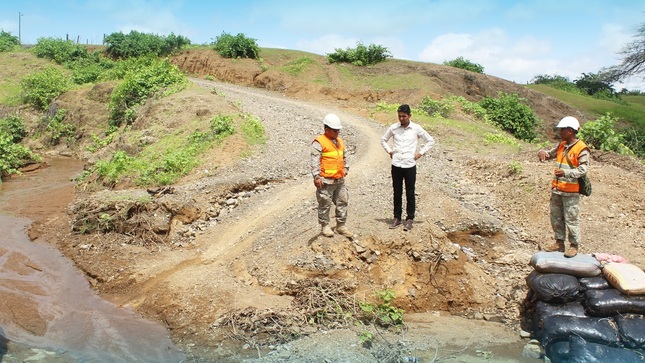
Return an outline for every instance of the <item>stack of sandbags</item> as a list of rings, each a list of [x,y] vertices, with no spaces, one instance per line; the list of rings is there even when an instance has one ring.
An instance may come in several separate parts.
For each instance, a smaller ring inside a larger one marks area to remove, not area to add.
[[[529,291],[523,311],[523,320],[528,323],[532,336],[538,339],[544,348],[546,356],[553,362],[645,362],[645,273],[636,266],[625,263],[614,263],[602,264],[591,255],[579,254],[572,258],[566,258],[561,252],[538,252],[532,256],[530,264],[534,269],[526,279]]]

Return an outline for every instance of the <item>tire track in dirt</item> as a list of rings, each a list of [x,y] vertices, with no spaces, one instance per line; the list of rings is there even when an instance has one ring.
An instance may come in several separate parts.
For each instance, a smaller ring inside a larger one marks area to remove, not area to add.
[[[129,297],[122,305],[139,306],[156,288],[163,289],[168,285],[178,288],[206,284],[205,279],[214,274],[219,276],[219,280],[233,278],[232,273],[227,265],[250,248],[266,229],[281,220],[290,207],[313,197],[314,192],[311,180],[308,176],[283,182],[275,193],[267,193],[252,197],[259,199],[253,202],[254,207],[248,208],[234,218],[227,218],[197,237],[195,243],[201,250],[199,255],[191,254],[184,259],[160,262],[162,271],[156,273],[140,285],[136,294]],[[195,84],[205,87],[216,87],[218,92],[224,92],[227,99],[232,102],[241,102],[242,106],[252,97],[261,98],[273,104],[291,108],[296,112],[305,108],[320,114],[335,112],[342,118],[344,127],[354,132],[357,143],[350,174],[353,182],[361,184],[371,178],[370,173],[388,162],[379,142],[380,130],[363,118],[345,113],[339,110],[291,99],[262,90],[204,80],[192,79]],[[304,233],[311,227],[304,225],[293,227]],[[215,289],[219,291],[228,287],[225,283]],[[208,281],[209,286],[218,283],[214,281]],[[272,139],[266,141],[271,148]]]

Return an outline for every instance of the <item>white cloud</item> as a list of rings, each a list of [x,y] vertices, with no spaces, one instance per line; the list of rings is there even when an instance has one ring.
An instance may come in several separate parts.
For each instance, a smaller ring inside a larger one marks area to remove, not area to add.
[[[6,32],[9,32],[17,36],[18,30],[17,22],[10,21],[6,20],[1,20],[0,23],[0,29]]]

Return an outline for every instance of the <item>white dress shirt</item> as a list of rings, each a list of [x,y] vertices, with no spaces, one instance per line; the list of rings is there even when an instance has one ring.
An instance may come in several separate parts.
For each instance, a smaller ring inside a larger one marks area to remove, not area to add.
[[[415,166],[416,162],[414,158],[416,152],[418,139],[422,139],[425,143],[419,152],[422,156],[435,144],[435,140],[419,125],[410,121],[408,126],[403,128],[400,122],[394,124],[389,127],[381,139],[381,144],[388,153],[392,152],[392,165],[397,167],[406,168],[410,168]],[[393,143],[392,147],[389,146],[388,142],[392,137]]]

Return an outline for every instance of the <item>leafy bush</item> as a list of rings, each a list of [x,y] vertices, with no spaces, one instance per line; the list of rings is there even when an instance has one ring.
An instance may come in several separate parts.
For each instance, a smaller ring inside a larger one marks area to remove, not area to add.
[[[448,98],[448,99],[457,103],[460,105],[461,109],[464,113],[469,114],[475,116],[475,118],[480,120],[487,121],[487,116],[486,111],[480,104],[466,100],[463,96],[452,96]]]
[[[0,130],[11,136],[11,142],[17,143],[21,141],[27,134],[24,123],[22,119],[19,115],[11,115],[7,117],[0,119]]]
[[[621,130],[621,133],[624,144],[636,154],[640,158],[645,158],[645,129],[632,126],[628,128]]]
[[[64,40],[57,38],[47,37],[49,38],[39,38],[36,45],[31,49],[37,57],[50,59],[61,65],[73,61],[88,57],[88,52],[86,47],[68,40]]]
[[[260,120],[252,115],[246,114],[244,117],[244,121],[241,127],[244,135],[246,139],[249,144],[260,144],[266,142],[265,130],[264,126]]]
[[[211,131],[215,137],[221,139],[231,135],[235,132],[233,121],[231,117],[227,115],[217,115],[211,119],[210,123],[210,127]]]
[[[131,166],[133,159],[126,154],[125,151],[120,150],[114,154],[111,160],[102,160],[96,163],[95,169],[97,173],[104,181],[107,185],[112,187],[118,183],[124,174]]]
[[[58,109],[55,115],[49,121],[46,117],[47,122],[46,131],[49,137],[49,141],[54,145],[59,144],[61,138],[64,137],[67,143],[70,144],[74,139],[75,131],[75,126],[64,122],[66,114],[66,109]]]
[[[344,50],[336,48],[334,53],[327,54],[328,63],[350,63],[359,66],[366,66],[375,64],[384,61],[392,56],[387,48],[380,45],[371,44],[367,47],[360,42],[358,42],[356,48],[347,48]]]
[[[431,116],[438,117],[442,117],[447,118],[454,110],[454,104],[449,100],[434,100],[427,96],[419,103],[419,108]]]
[[[17,169],[25,163],[25,161],[32,160],[40,160],[40,157],[27,148],[19,144],[13,143],[14,136],[6,132],[4,129],[0,128],[0,183],[2,182],[1,177],[4,176],[17,173]]]
[[[478,102],[486,111],[488,120],[502,129],[509,132],[519,139],[530,142],[536,138],[537,134],[535,130],[537,123],[537,119],[532,109],[524,103],[526,101],[515,94],[509,94],[501,92],[497,98],[487,97]]]
[[[443,61],[443,65],[449,66],[466,70],[482,74],[484,74],[484,67],[481,65],[468,60],[460,56],[453,60],[449,61]]]
[[[613,151],[623,155],[633,155],[633,152],[624,144],[622,135],[616,133],[614,129],[614,122],[618,119],[611,117],[611,113],[608,113],[596,120],[587,122],[582,127],[577,136],[581,139],[591,148],[608,151]]]
[[[404,310],[396,307],[392,305],[392,301],[395,299],[396,295],[393,290],[388,289],[383,291],[376,291],[375,295],[380,301],[375,304],[367,302],[359,302],[359,305],[364,313],[367,315],[367,319],[385,327],[396,325],[403,325],[403,320]]]
[[[15,48],[15,47],[20,45],[20,41],[18,37],[11,35],[11,33],[0,30],[0,52],[10,51]]]
[[[190,44],[190,40],[188,38],[172,33],[168,36],[161,36],[153,34],[147,34],[132,30],[128,35],[121,32],[111,34],[105,37],[104,42],[106,45],[106,54],[115,58],[136,58],[144,56],[167,56],[178,50]]]
[[[100,56],[97,51],[87,57],[66,63],[66,67],[72,71],[72,81],[76,84],[80,84],[93,83],[102,80],[107,80],[105,74],[116,66],[116,62],[113,61]]]
[[[224,32],[219,36],[218,36],[212,44],[215,51],[219,53],[222,57],[229,58],[246,58],[257,59],[259,56],[259,48],[256,42],[256,39],[246,37],[243,33],[239,33],[235,36]]]
[[[68,77],[61,72],[58,68],[52,67],[48,67],[42,71],[26,76],[20,83],[22,90],[21,96],[24,102],[29,104],[38,109],[43,110],[47,108],[52,100],[70,89],[71,85]]]
[[[125,74],[124,81],[114,89],[109,103],[110,121],[111,126],[119,126],[124,122],[130,125],[136,118],[136,112],[135,108],[141,104],[149,97],[156,93],[163,95],[168,95],[177,92],[186,87],[188,83],[184,75],[180,72],[176,66],[171,64],[167,59],[163,60],[159,60],[151,58],[140,58],[137,66]]]

